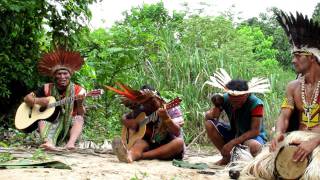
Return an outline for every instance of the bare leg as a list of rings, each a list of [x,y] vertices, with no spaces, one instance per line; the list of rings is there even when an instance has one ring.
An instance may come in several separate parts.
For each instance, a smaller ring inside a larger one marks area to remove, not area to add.
[[[207,133],[208,136],[211,141],[220,152],[225,144],[223,137],[220,134],[215,126],[209,121],[205,121],[205,126]],[[230,157],[223,157],[222,159],[215,163],[215,164],[220,165],[227,165],[225,164],[229,163]]]
[[[222,137],[216,127],[209,121],[205,121],[205,125],[206,131],[208,136],[211,141],[220,152],[221,152],[222,149],[225,144],[223,137]]]
[[[48,139],[43,139],[43,144],[40,145],[40,147],[45,149],[46,150],[54,151],[56,148],[54,144]],[[38,122],[38,125],[41,136],[42,135],[44,134],[45,126],[45,122],[41,120],[41,121]]]
[[[142,152],[148,149],[149,147],[148,143],[147,142],[143,140],[139,140],[134,144],[130,150],[128,150],[121,140],[121,138],[115,138],[112,143],[112,147],[114,152],[117,156],[119,160],[120,161],[130,163],[136,160],[140,160],[142,156]]]
[[[132,147],[129,151],[129,159],[130,157],[132,161],[136,161],[142,159],[143,155],[143,152],[149,149],[149,144],[144,140],[138,140]]]
[[[174,139],[168,143],[157,148],[152,150],[148,151],[142,153],[142,159],[170,159],[182,152],[184,147],[184,142],[182,138],[176,138]]]
[[[74,120],[72,127],[70,131],[70,137],[65,147],[66,148],[70,150],[76,149],[75,148],[75,143],[76,141],[79,137],[82,131],[82,127],[83,127],[84,120],[82,116],[75,116],[73,120]]]
[[[244,144],[245,145],[249,147],[250,151],[250,153],[253,155],[251,156],[256,156],[261,150],[262,146],[259,142],[253,139],[252,139],[245,141]]]

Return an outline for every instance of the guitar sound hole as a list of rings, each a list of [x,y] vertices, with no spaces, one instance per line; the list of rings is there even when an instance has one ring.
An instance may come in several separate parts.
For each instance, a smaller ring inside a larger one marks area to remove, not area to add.
[[[46,107],[42,107],[38,110],[41,112],[44,112],[46,109]]]

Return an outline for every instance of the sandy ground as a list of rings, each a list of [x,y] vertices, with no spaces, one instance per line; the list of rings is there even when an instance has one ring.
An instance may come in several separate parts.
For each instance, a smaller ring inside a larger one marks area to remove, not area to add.
[[[193,150],[192,153],[188,150],[184,159],[192,163],[203,162],[208,164],[210,168],[205,171],[212,171],[216,173],[215,175],[206,175],[197,173],[200,170],[182,168],[173,166],[171,161],[147,160],[141,160],[130,164],[119,162],[115,155],[114,155],[109,152],[105,154],[87,153],[73,153],[51,154],[51,158],[54,160],[58,160],[65,163],[70,166],[71,166],[72,170],[55,169],[48,168],[4,169],[0,170],[0,179],[4,180],[8,179],[13,180],[48,180],[52,179],[56,180],[58,179],[93,180],[97,179],[120,180],[159,180],[157,179],[166,180],[178,180],[182,179],[185,180],[190,179],[194,180],[209,179],[229,179],[229,178],[226,172],[222,170],[212,169],[214,166],[209,165],[220,159],[219,155],[202,154]]]

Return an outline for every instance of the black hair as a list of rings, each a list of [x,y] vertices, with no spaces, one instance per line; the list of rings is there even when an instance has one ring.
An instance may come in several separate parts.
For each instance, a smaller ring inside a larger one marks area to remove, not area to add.
[[[249,86],[248,88],[248,82],[244,80],[236,79],[237,80],[232,80],[226,84],[226,87],[231,90],[241,91],[245,91],[248,90]]]
[[[160,93],[157,91],[156,90],[154,87],[148,84],[144,84],[146,85],[141,86],[140,90],[147,89],[154,91],[156,91],[158,96],[160,96]]]

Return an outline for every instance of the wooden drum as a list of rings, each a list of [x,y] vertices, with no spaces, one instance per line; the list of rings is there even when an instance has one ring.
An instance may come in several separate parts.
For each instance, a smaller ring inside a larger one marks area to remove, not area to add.
[[[294,152],[299,148],[295,145],[289,145],[281,148],[278,153],[275,159],[275,175],[277,179],[299,179],[304,173],[309,163],[309,157],[304,160],[305,161],[294,162],[292,159]]]

